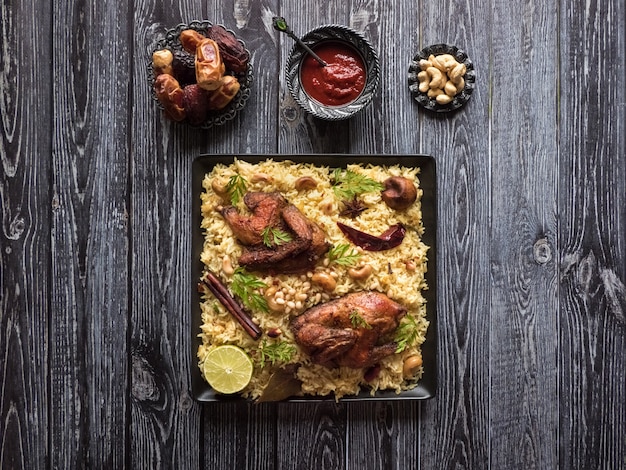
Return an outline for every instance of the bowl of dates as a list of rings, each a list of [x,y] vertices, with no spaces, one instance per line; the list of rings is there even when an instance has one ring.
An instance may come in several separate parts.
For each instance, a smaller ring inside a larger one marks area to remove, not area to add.
[[[250,52],[246,48],[244,42],[224,26],[206,21],[193,21],[187,24],[181,24],[167,31],[164,37],[153,46],[148,65],[148,78],[152,91],[152,95],[158,106],[169,119],[195,127],[206,129],[224,124],[233,119],[245,106],[250,94],[253,76]]]

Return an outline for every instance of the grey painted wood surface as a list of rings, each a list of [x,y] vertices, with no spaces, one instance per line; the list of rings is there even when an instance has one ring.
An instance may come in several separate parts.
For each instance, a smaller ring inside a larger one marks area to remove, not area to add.
[[[331,468],[335,469],[486,468],[626,469],[626,87],[626,7],[622,0],[524,2],[519,0],[482,2],[328,1],[321,7],[293,1],[157,2],[41,2],[10,0],[0,8],[1,86],[0,197],[2,220],[0,263],[0,468]],[[439,385],[436,398],[426,402],[237,405],[199,404],[191,398],[190,309],[190,164],[199,153],[317,153],[430,154],[436,157],[439,184],[438,297]],[[252,51],[255,75],[253,94],[244,112],[226,126],[199,132],[164,120],[152,102],[145,74],[149,48],[168,28],[191,19],[210,19],[237,31]],[[286,17],[295,31],[304,32],[324,23],[342,23],[365,33],[381,56],[382,83],[371,107],[350,121],[331,124],[307,117],[288,95],[282,71],[292,42],[274,33],[269,22],[275,13]],[[457,44],[468,52],[478,71],[477,87],[468,106],[450,117],[427,114],[411,101],[405,80],[410,57],[422,46],[441,42]]]

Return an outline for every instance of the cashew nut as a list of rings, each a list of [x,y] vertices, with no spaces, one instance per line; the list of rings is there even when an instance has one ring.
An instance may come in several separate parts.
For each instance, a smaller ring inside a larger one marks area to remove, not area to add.
[[[221,181],[217,179],[213,179],[211,182],[211,187],[212,189],[218,196],[223,197],[227,197],[228,195],[228,191],[226,187],[226,184]]]
[[[465,85],[465,81],[463,77],[459,77],[459,79],[455,82],[453,79],[453,83],[455,83],[457,91],[457,93],[461,92],[464,89]]]
[[[285,306],[284,303],[284,299],[279,299],[283,301],[278,303],[278,299],[275,296],[278,290],[276,286],[270,286],[265,290],[264,294],[264,298],[266,299],[269,309],[274,312],[282,312]]]
[[[421,355],[412,355],[405,359],[403,366],[403,376],[407,378],[413,377],[416,375],[423,363]]]
[[[422,71],[426,71],[428,67],[432,67],[432,62],[429,62],[431,61],[425,59],[421,59],[419,63],[419,65]]]
[[[417,76],[419,83],[419,87],[418,87],[420,92],[425,93],[427,92],[430,86],[430,78],[428,74],[425,70],[423,70],[417,74]]]
[[[437,94],[436,99],[437,103],[444,105],[450,103],[453,99],[454,98],[444,93],[442,93],[438,95]]]
[[[326,199],[322,200],[320,204],[320,209],[327,215],[328,215],[332,214],[335,209],[334,201],[331,199]]]
[[[371,275],[373,270],[371,265],[365,264],[357,268],[350,268],[348,271],[349,276],[357,280],[365,280]]]
[[[447,63],[446,59],[443,54],[438,56],[435,56],[432,61],[433,66],[440,70],[440,71],[445,72],[447,71]],[[450,57],[452,56],[447,55]]]
[[[427,69],[427,72],[431,78],[430,84],[430,88],[433,89],[442,88],[445,84],[446,78],[442,71],[435,67],[431,67]]]
[[[448,75],[451,80],[457,79],[464,76],[466,72],[466,68],[465,64],[461,63],[457,63],[449,72]]]
[[[230,257],[226,255],[226,256],[223,257],[222,264],[222,272],[228,276],[230,276],[234,273],[234,269],[231,262]]]
[[[450,80],[448,80],[445,85],[444,87],[444,91],[446,95],[451,96],[455,96],[457,92],[457,88],[455,84]]]
[[[306,190],[308,190],[316,188],[318,183],[315,179],[309,176],[305,176],[298,178],[295,182],[295,189],[299,191]]]
[[[431,54],[426,61],[424,58],[419,61],[419,66],[421,70],[417,75],[419,84],[418,89],[421,93],[425,93],[429,98],[434,98],[440,104],[447,104],[451,102],[454,97],[464,89],[465,85],[464,77],[467,71],[466,65],[457,61],[451,54],[441,54],[437,56]]]
[[[262,173],[257,173],[253,174],[250,180],[253,183],[266,182],[270,182],[272,181],[272,177],[266,174]]]
[[[428,97],[435,98],[440,95],[444,93],[444,91],[440,88],[429,88],[428,92],[427,90],[427,95]]]
[[[455,67],[458,63],[454,56],[450,54],[445,54],[443,55],[444,59],[444,62],[446,65],[448,71]]]
[[[430,82],[428,78],[424,78],[426,79],[422,79],[420,83],[418,88],[420,92],[425,93],[429,91],[430,87]]]
[[[314,283],[318,285],[327,292],[332,292],[336,287],[336,282],[335,278],[330,275],[329,273],[321,271],[313,273],[311,280]]]

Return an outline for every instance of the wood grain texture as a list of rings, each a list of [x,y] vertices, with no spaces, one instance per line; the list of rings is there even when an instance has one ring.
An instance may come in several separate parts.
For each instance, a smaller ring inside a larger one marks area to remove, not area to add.
[[[50,168],[52,113],[51,101],[52,83],[48,80],[38,80],[39,75],[50,76],[51,62],[40,63],[36,51],[47,47],[46,40],[51,34],[51,24],[40,19],[51,14],[50,6],[31,1],[13,1],[0,4],[0,64],[0,200],[0,468],[43,468],[49,464],[51,456],[49,441],[51,430],[48,408],[50,404],[49,381],[50,284],[50,231],[51,221],[49,193],[51,189]],[[42,35],[29,34],[34,29],[38,29]]]
[[[93,2],[84,0],[46,5],[29,0],[10,0],[0,5],[0,163],[0,468],[227,468],[260,469],[555,468],[626,469],[626,88],[626,7],[622,0],[443,2],[373,0],[329,1],[320,4],[275,0]],[[438,291],[439,361],[437,397],[424,403],[377,403],[199,404],[191,397],[190,372],[198,365],[190,345],[190,184],[191,163],[198,154],[315,153],[430,154],[436,157],[439,190]],[[170,27],[196,19],[210,19],[236,31],[251,51],[255,76],[252,94],[245,109],[228,125],[200,131],[170,122],[156,108],[145,76],[152,44]],[[299,35],[323,24],[341,23],[365,34],[381,58],[381,83],[372,105],[349,121],[330,123],[306,116],[287,92],[283,69],[294,41],[272,30],[271,16],[282,15]],[[447,41],[466,50],[477,68],[477,87],[465,109],[446,117],[428,114],[410,99],[406,78],[410,58],[423,46]]]
[[[558,327],[557,265],[553,254],[557,250],[556,221],[558,138],[555,125],[557,118],[558,62],[557,50],[544,45],[557,43],[558,5],[554,2],[520,2],[516,15],[510,15],[510,3],[493,2],[492,84],[494,89],[508,91],[492,94],[492,223],[491,259],[493,286],[491,313],[491,326],[490,463],[495,468],[554,468],[559,460],[554,450],[557,439],[558,406],[556,360],[558,349],[556,342]],[[542,84],[529,93],[528,82]],[[538,116],[535,109],[543,109]]]
[[[278,419],[276,424],[277,442],[277,458],[276,469],[288,469],[311,468],[328,470],[335,469],[339,470],[346,469],[346,406],[329,401],[316,404],[278,404]]]
[[[559,391],[560,402],[559,447],[561,468],[626,468],[626,399],[624,386],[626,362],[626,194],[622,186],[626,176],[626,91],[620,83],[625,70],[624,62],[626,38],[626,6],[621,1],[593,2],[561,3],[561,73],[560,130],[559,195],[560,278]],[[576,14],[584,8],[585,15]]]
[[[439,212],[438,247],[438,320],[439,332],[438,355],[438,391],[435,400],[423,404],[420,425],[420,459],[422,468],[489,468],[489,401],[490,355],[489,344],[491,319],[490,238],[491,231],[490,192],[492,185],[490,170],[491,163],[489,106],[490,102],[491,50],[490,36],[492,4],[480,2],[436,4],[424,2],[419,9],[420,15],[418,38],[421,47],[441,43],[453,44],[467,52],[477,70],[477,85],[468,104],[459,112],[449,116],[431,115],[420,109],[419,114],[421,152],[434,154],[437,160]]]
[[[54,127],[53,132],[52,173],[54,211],[52,215],[51,330],[51,372],[50,381],[52,433],[50,443],[52,453],[51,466],[61,468],[76,468],[102,465],[116,468],[126,465],[129,445],[127,430],[128,401],[126,395],[129,386],[127,342],[128,312],[128,157],[128,98],[130,94],[130,31],[128,27],[128,3],[62,2],[54,6],[53,24],[53,85]],[[116,70],[115,80],[101,71]],[[97,22],[99,34],[91,33]]]

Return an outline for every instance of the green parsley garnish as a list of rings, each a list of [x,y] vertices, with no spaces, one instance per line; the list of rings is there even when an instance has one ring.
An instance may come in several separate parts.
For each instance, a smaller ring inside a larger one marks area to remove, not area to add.
[[[291,235],[279,229],[271,227],[268,227],[263,230],[262,234],[263,240],[263,244],[270,248],[272,247],[279,246],[291,241],[293,239]]]
[[[384,185],[366,176],[348,169],[344,170],[338,168],[335,169],[331,178],[334,193],[339,199],[351,201],[360,194],[368,192],[380,191],[384,189]]]
[[[296,351],[295,345],[285,342],[281,342],[269,343],[265,340],[263,340],[262,346],[259,350],[261,354],[260,361],[260,366],[265,367],[266,362],[271,362],[272,366],[279,362],[287,363],[292,358]]]
[[[359,310],[353,310],[349,315],[351,322],[353,328],[359,328],[372,329],[372,327],[361,315],[358,311]]]
[[[396,353],[401,352],[411,345],[416,341],[419,332],[417,323],[414,317],[407,315],[401,322],[396,331],[395,340],[397,344]]]
[[[237,174],[230,177],[226,185],[226,189],[230,197],[231,203],[236,206],[243,198],[247,190],[247,182],[245,178]]]
[[[269,308],[266,300],[262,295],[258,293],[258,289],[267,288],[266,284],[255,276],[246,272],[244,268],[238,267],[235,271],[232,278],[232,282],[230,286],[234,294],[238,296],[246,307],[251,310],[256,311],[268,312]]]
[[[339,244],[331,247],[327,255],[330,263],[334,263],[338,265],[349,267],[355,266],[358,262],[361,255],[349,244]]]

